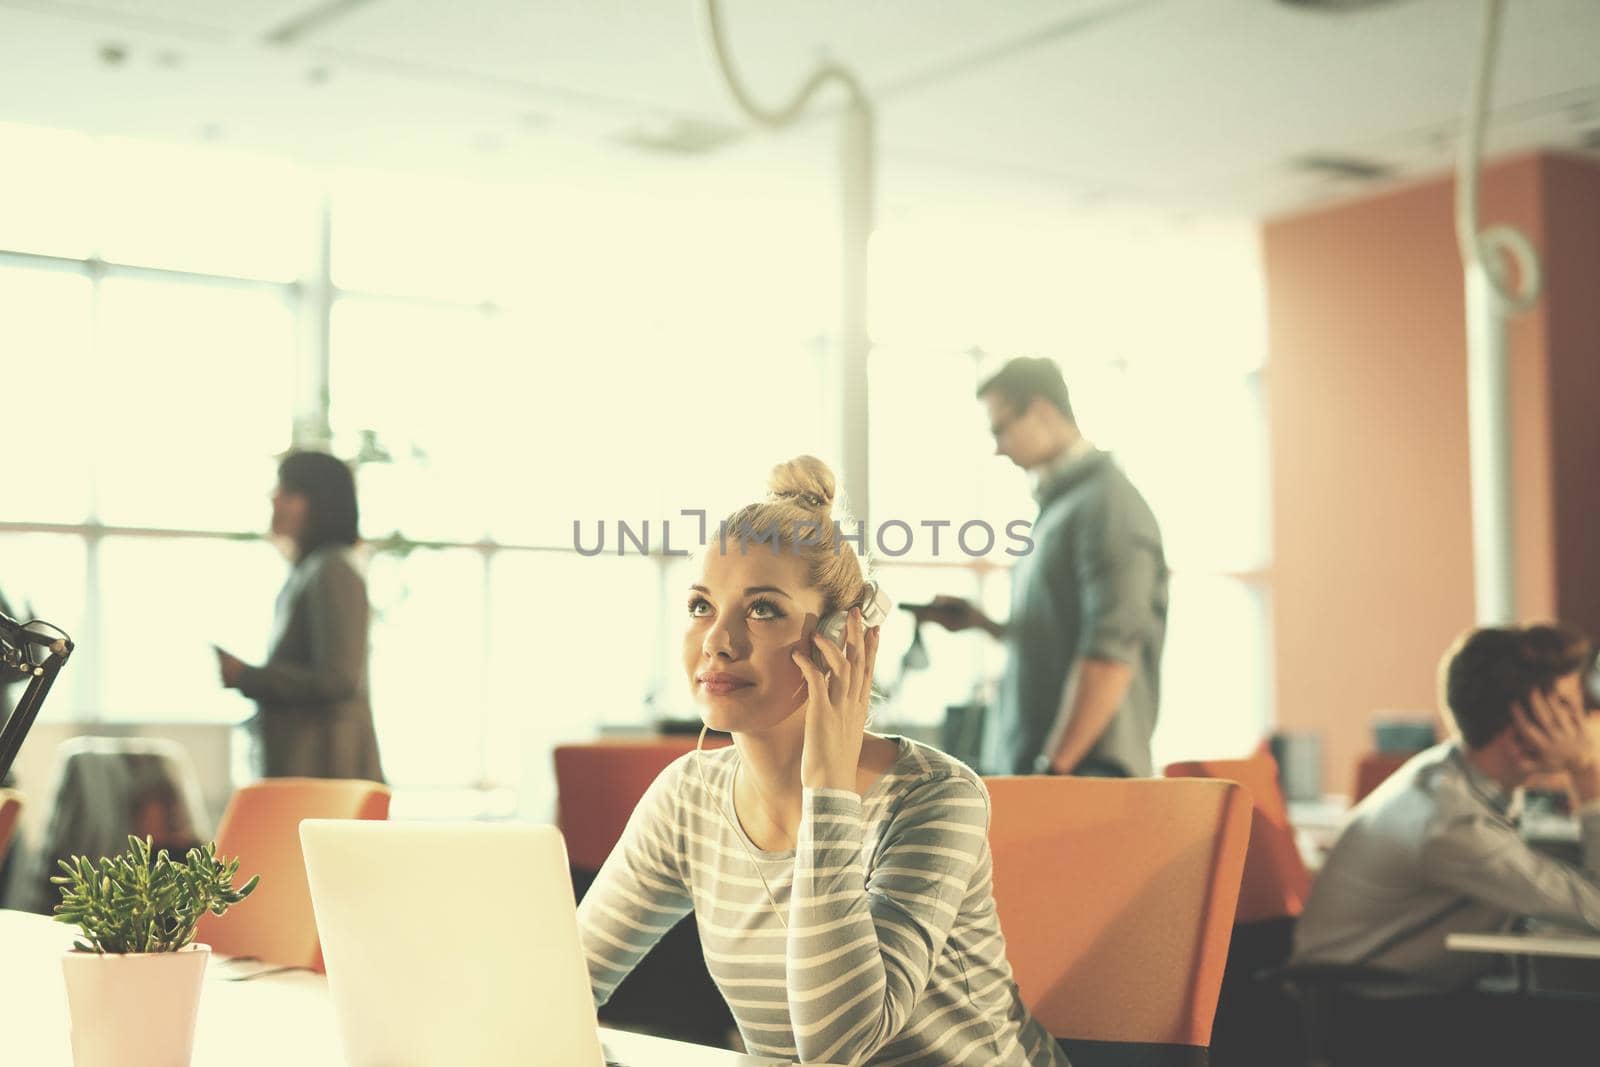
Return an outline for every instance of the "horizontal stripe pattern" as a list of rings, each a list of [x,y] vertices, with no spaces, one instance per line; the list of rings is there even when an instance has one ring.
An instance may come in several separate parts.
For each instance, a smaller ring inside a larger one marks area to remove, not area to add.
[[[840,790],[807,790],[796,850],[762,853],[733,825],[732,782],[738,756],[732,747],[685,756],[668,767],[651,785],[578,910],[596,1003],[602,1004],[667,928],[693,910],[707,964],[752,1053],[838,1063],[924,1067],[1064,1067],[1067,1062],[1056,1043],[1019,1003],[992,899],[987,793],[972,770],[934,749],[901,738],[897,763],[863,796]]]

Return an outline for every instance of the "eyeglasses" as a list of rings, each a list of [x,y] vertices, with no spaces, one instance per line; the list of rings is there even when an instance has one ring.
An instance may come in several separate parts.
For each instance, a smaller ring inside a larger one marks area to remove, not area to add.
[[[1025,411],[1013,410],[1010,414],[990,426],[990,430],[994,439],[999,440],[1010,428],[1025,415]]]

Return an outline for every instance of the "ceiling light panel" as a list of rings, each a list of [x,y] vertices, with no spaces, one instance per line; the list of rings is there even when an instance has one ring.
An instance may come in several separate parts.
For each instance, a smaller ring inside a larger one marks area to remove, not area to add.
[[[4,6],[26,8],[80,21],[146,29],[152,32],[202,31],[227,39],[249,39],[269,27],[283,22],[317,0],[4,0]]]

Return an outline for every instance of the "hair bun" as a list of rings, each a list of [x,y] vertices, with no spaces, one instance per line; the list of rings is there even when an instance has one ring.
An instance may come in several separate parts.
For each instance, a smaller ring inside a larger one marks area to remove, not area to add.
[[[775,500],[790,500],[809,510],[826,515],[831,512],[834,499],[836,482],[833,473],[823,461],[811,455],[802,455],[779,464],[772,469],[768,479],[769,494]]]

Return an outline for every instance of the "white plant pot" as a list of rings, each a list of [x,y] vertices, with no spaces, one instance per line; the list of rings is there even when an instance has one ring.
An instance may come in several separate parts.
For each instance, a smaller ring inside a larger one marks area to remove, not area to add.
[[[63,962],[71,1020],[71,1042],[75,1067],[190,1067],[203,976],[211,948],[194,943],[174,953],[122,954],[66,952]]]

